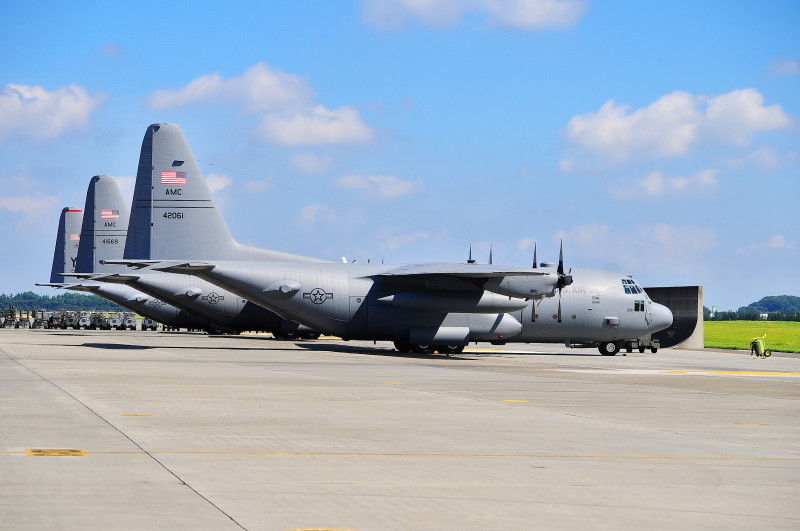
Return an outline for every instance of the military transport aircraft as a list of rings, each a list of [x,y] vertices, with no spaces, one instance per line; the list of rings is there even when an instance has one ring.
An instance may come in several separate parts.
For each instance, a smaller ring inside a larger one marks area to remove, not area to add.
[[[573,269],[565,273],[562,254],[557,268],[541,267],[524,268],[474,264],[429,264],[387,265],[325,262],[272,251],[239,249],[240,258],[232,261],[229,253],[216,250],[229,248],[230,235],[219,212],[205,199],[211,196],[200,170],[178,126],[157,123],[148,128],[142,150],[150,149],[152,157],[140,163],[134,197],[134,213],[129,231],[135,230],[137,214],[149,230],[147,238],[129,238],[123,263],[137,267],[197,276],[265,307],[288,319],[297,321],[320,331],[347,339],[390,340],[401,351],[423,351],[435,346],[440,350],[459,352],[469,341],[514,342],[562,342],[598,345],[602,354],[615,355],[623,341],[642,337],[669,326],[673,319],[669,309],[650,300],[638,284],[627,275],[589,269]],[[127,249],[143,243],[166,260],[136,260]],[[182,241],[193,241],[196,261],[171,251]],[[225,228],[210,241],[204,235],[221,226]]]
[[[94,224],[97,230],[88,228],[92,223],[90,219],[84,222],[85,232],[92,237],[93,246],[87,246],[86,253],[79,253],[75,274],[66,276],[91,279],[93,287],[99,282],[106,286],[118,284],[148,295],[152,302],[165,302],[193,316],[194,321],[201,320],[207,324],[203,328],[210,333],[252,331],[270,331],[277,337],[318,337],[318,333],[296,323],[286,321],[266,309],[199,279],[190,279],[182,275],[146,274],[131,274],[130,270],[122,266],[100,263],[101,259],[121,258],[126,245],[130,214],[115,180],[108,176],[94,176],[91,180],[87,194],[86,212],[94,212]]]
[[[99,201],[99,204],[113,208],[98,210],[96,220],[93,206],[93,189],[91,184],[87,194],[86,211],[91,214],[85,218],[81,209],[69,207],[64,208],[61,213],[57,235],[50,281],[39,285],[92,293],[111,301],[138,314],[152,319],[172,329],[207,329],[209,323],[127,286],[110,285],[86,280],[75,282],[65,282],[61,275],[73,273],[79,263],[85,264],[88,256],[94,253],[94,248],[98,249],[97,255],[106,258],[121,258],[122,248],[112,241],[121,238],[124,246],[125,231],[121,235],[115,225],[118,216],[127,222],[127,207],[124,202],[119,205],[112,202]],[[99,266],[107,268],[123,266]]]

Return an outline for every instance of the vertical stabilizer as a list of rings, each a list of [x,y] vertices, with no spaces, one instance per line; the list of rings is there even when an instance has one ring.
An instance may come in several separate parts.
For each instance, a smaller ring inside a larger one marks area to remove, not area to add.
[[[202,173],[180,128],[171,124],[153,124],[147,128],[142,144],[133,199],[128,241],[123,256],[130,259],[177,259],[197,257],[198,251],[202,249],[202,258],[228,259],[237,247],[203,177]]]
[[[180,128],[172,124],[154,124],[148,127],[142,143],[126,244],[124,254],[124,259],[188,259],[284,261],[320,261],[316,259],[239,245],[233,238],[188,144]]]
[[[64,207],[61,212],[55,246],[50,281],[52,283],[60,283],[64,282],[64,278],[59,275],[62,273],[71,273],[75,271],[77,255],[79,246],[81,225],[83,217],[83,211],[75,207]]]
[[[87,192],[80,238],[81,244],[78,251],[75,273],[104,273],[118,271],[119,265],[106,265],[99,263],[103,260],[122,259],[125,247],[130,211],[124,200],[117,182],[113,177],[103,175],[92,177]]]

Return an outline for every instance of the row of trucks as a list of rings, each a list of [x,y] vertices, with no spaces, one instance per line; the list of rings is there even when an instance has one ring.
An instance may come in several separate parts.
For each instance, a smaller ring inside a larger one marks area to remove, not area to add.
[[[123,313],[117,313],[61,311],[35,310],[37,311],[21,310],[10,307],[0,313],[0,327],[9,328],[65,329],[110,330],[136,330],[138,325],[135,315],[129,312]],[[150,318],[144,318],[141,323],[141,330],[157,330],[160,324]]]

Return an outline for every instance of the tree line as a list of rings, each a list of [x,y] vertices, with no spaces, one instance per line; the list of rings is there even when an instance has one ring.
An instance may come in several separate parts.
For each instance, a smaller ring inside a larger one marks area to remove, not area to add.
[[[704,306],[704,319],[708,321],[717,321],[746,320],[750,321],[763,320],[763,314],[767,314],[767,320],[772,321],[800,321],[800,297],[785,295],[779,296],[769,296],[762,299],[747,306],[741,307],[735,311],[718,311],[712,314],[711,309]]]
[[[63,310],[77,311],[86,310],[96,310],[106,312],[120,312],[125,310],[118,305],[96,295],[68,292],[53,296],[39,295],[30,291],[13,295],[0,294],[0,309],[12,307],[22,310],[46,310],[50,311]]]

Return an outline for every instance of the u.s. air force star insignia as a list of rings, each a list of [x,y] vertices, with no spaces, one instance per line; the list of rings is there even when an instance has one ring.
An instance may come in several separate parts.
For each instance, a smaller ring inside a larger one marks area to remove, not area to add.
[[[327,293],[321,288],[315,288],[310,292],[304,293],[303,298],[311,300],[314,304],[322,304],[328,299],[333,297],[333,293]]]
[[[210,292],[207,296],[203,296],[201,300],[205,300],[210,304],[217,304],[220,300],[224,300],[224,296],[220,296],[220,295],[214,292]]]
[[[153,299],[150,301],[150,305],[154,307],[159,308],[165,304],[160,300],[158,299]]]

